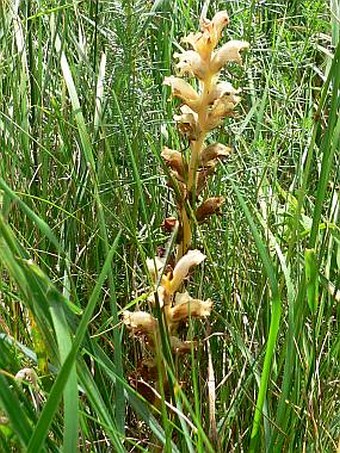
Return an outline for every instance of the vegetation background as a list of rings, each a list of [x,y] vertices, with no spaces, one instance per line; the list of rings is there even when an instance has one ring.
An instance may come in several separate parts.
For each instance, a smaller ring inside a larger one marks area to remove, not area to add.
[[[233,156],[219,167],[210,192],[227,198],[222,215],[199,228],[196,245],[208,255],[204,269],[196,269],[193,291],[215,301],[210,323],[190,325],[190,335],[203,341],[201,349],[176,365],[179,379],[171,409],[164,404],[153,410],[129,384],[128,378],[138,363],[141,348],[124,330],[119,320],[122,309],[146,306],[142,295],[148,284],[144,263],[168,242],[160,227],[165,215],[173,213],[172,200],[159,156],[163,145],[185,148],[178,140],[172,118],[176,109],[161,81],[174,70],[172,55],[184,35],[197,30],[203,3],[195,0],[39,1],[2,0],[0,7],[0,398],[0,451],[44,451],[150,451],[197,452],[287,451],[334,452],[339,448],[340,430],[340,275],[339,183],[340,87],[339,3],[335,0],[211,1],[208,16],[227,8],[231,21],[223,39],[245,39],[251,43],[243,68],[231,67],[232,82],[244,91],[237,116],[220,129],[214,138],[234,148]],[[215,416],[208,405],[208,363],[215,376]],[[14,377],[23,368],[33,369],[38,377],[26,370],[27,381]]]

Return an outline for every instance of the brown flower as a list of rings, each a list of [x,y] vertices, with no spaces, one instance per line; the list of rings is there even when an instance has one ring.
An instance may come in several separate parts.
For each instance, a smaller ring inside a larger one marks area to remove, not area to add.
[[[172,351],[176,354],[180,355],[184,354],[189,353],[192,349],[197,347],[197,342],[195,341],[183,341],[178,338],[178,337],[174,336],[170,336],[170,343]]]
[[[198,117],[197,113],[193,111],[190,107],[186,105],[182,105],[180,108],[181,114],[179,115],[174,115],[174,119],[177,123],[179,131],[190,140],[196,140],[198,136],[199,132],[198,121]]]
[[[213,215],[219,213],[220,207],[224,204],[225,200],[223,197],[211,197],[204,201],[198,208],[196,212],[196,217],[198,222],[201,222],[205,220],[209,217]]]
[[[176,171],[181,178],[183,178],[185,170],[184,169],[184,165],[182,155],[180,152],[169,148],[165,146],[161,154],[162,157],[166,163],[172,170]]]
[[[208,166],[214,161],[219,158],[222,158],[227,157],[231,154],[232,150],[231,148],[219,143],[214,143],[204,148],[201,152],[200,158],[200,162],[201,166],[205,167]]]

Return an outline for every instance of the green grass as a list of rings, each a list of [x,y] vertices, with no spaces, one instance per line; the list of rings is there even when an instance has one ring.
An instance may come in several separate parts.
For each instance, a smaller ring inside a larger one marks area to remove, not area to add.
[[[149,284],[144,259],[154,256],[158,247],[166,247],[170,238],[160,229],[164,217],[175,214],[173,199],[160,160],[162,145],[184,150],[186,144],[179,141],[172,118],[176,108],[162,84],[163,77],[173,72],[172,53],[178,49],[181,37],[197,29],[202,1],[120,1],[10,2],[5,0],[0,7],[0,432],[0,451],[101,451],[234,452],[335,452],[340,441],[340,279],[339,176],[340,156],[340,70],[339,9],[334,1],[254,1],[210,2],[209,15],[227,7],[231,22],[223,39],[246,39],[251,43],[242,68],[230,67],[233,83],[244,90],[236,118],[230,120],[211,138],[234,148],[233,155],[217,170],[207,194],[226,197],[222,215],[198,227],[195,245],[208,256],[203,268],[196,270],[190,293],[215,300],[210,322],[190,322],[188,336],[201,340],[202,347],[178,362],[168,359],[168,375],[173,388],[172,399],[153,409],[130,384],[142,351],[141,344],[127,334],[120,321],[121,310],[148,307],[143,295]],[[209,423],[208,373],[215,378],[217,440]],[[15,374],[24,367],[35,369],[39,385],[16,381]],[[167,356],[166,335],[162,345]]]

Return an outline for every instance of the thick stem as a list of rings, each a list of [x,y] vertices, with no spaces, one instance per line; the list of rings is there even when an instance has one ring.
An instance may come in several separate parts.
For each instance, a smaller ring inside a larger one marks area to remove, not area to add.
[[[182,228],[182,237],[178,249],[177,260],[187,252],[191,244],[193,227],[192,223],[191,212],[195,211],[197,184],[197,167],[198,169],[200,155],[203,148],[206,135],[205,126],[210,95],[212,87],[212,77],[210,76],[202,82],[203,86],[201,97],[200,109],[197,111],[198,117],[198,123],[199,133],[197,139],[192,141],[190,145],[191,153],[188,171],[187,188],[187,198],[191,208],[189,213],[184,202],[181,208],[179,215]]]
[[[180,216],[182,229],[182,236],[180,244],[179,244],[177,256],[177,261],[186,253],[190,246],[192,237],[192,232],[191,223],[187,213],[186,207],[183,205],[180,212]]]

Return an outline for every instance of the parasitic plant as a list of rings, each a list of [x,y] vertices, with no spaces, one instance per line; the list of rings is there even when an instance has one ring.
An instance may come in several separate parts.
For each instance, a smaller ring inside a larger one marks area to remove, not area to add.
[[[178,333],[178,326],[192,318],[204,318],[209,316],[213,305],[210,299],[204,301],[192,297],[185,288],[191,268],[201,263],[207,257],[200,251],[191,249],[195,226],[206,221],[214,214],[218,213],[224,201],[223,197],[216,196],[203,199],[204,190],[220,159],[227,157],[232,152],[230,148],[220,143],[206,143],[209,133],[220,126],[226,118],[233,116],[235,107],[239,102],[239,90],[235,89],[229,81],[220,80],[220,71],[230,62],[241,64],[241,51],[249,46],[245,41],[232,40],[217,48],[222,32],[229,22],[228,14],[224,11],[218,13],[210,20],[202,17],[200,25],[201,31],[195,34],[191,33],[183,41],[191,47],[173,55],[178,61],[176,65],[179,74],[165,78],[164,84],[171,87],[172,95],[182,102],[178,114],[174,116],[179,132],[188,145],[187,151],[181,152],[164,146],[161,155],[168,169],[169,180],[168,185],[174,189],[174,195],[178,216],[165,219],[163,227],[168,231],[173,231],[177,241],[176,248],[167,254],[168,260],[160,257],[148,259],[146,263],[154,285],[148,298],[151,308],[156,306],[161,310],[162,320],[145,311],[123,311],[123,322],[132,334],[140,338],[150,353],[148,357],[144,357],[137,371],[135,383],[143,378],[155,386],[164,384],[164,373],[160,373],[159,365],[163,359],[160,332],[160,322],[164,322],[168,335],[172,354],[179,355],[190,352],[197,342],[181,340]],[[195,84],[189,83],[190,79],[197,79]],[[138,391],[143,388],[139,384]]]

